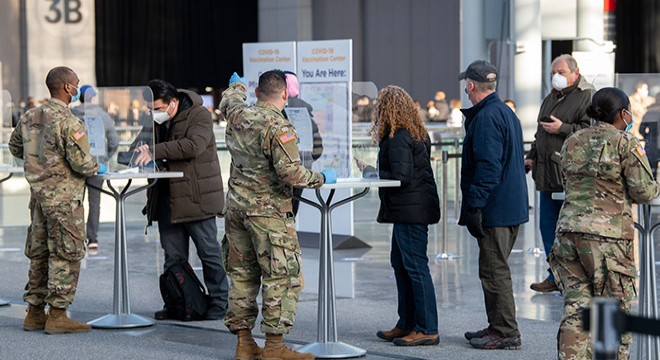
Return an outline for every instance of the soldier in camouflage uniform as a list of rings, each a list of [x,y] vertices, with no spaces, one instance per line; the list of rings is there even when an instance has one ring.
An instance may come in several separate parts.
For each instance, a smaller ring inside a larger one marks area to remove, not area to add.
[[[284,73],[278,70],[262,73],[256,93],[258,100],[256,106],[247,106],[246,102],[246,79],[233,75],[228,89],[224,92],[220,107],[228,122],[226,133],[226,143],[232,158],[225,221],[225,237],[222,242],[225,267],[231,279],[228,310],[225,320],[226,327],[238,335],[237,359],[256,359],[262,353],[252,339],[251,332],[258,314],[256,298],[263,283],[263,296],[261,331],[267,335],[263,358],[276,359],[314,359],[313,354],[294,352],[285,347],[282,341],[282,334],[288,333],[295,321],[298,297],[303,285],[301,270],[301,251],[296,232],[292,210],[292,186],[318,188],[324,183],[327,170],[321,173],[308,170],[302,165],[297,145],[297,135],[292,124],[284,118],[281,112],[288,98]]]
[[[617,88],[603,88],[595,94],[586,114],[598,121],[594,126],[576,132],[567,139],[562,148],[562,164],[566,197],[560,213],[557,229],[557,238],[549,259],[560,288],[564,295],[564,313],[558,333],[558,359],[590,359],[589,334],[583,330],[581,316],[582,310],[589,307],[593,297],[610,297],[620,299],[622,309],[629,313],[631,302],[636,295],[635,286],[636,269],[634,263],[632,201],[641,202],[649,201],[660,195],[660,187],[654,179],[644,149],[633,135],[622,130],[628,130],[634,122],[627,95]],[[621,338],[618,360],[628,359],[632,334],[626,333]]]
[[[79,79],[73,70],[65,67],[56,67],[49,72],[45,80],[52,98],[45,105],[26,111],[11,135],[9,146],[12,155],[24,160],[25,176],[31,187],[30,209],[31,221],[26,241],[25,254],[30,260],[29,277],[24,298],[29,305],[23,328],[27,331],[44,330],[51,334],[91,331],[90,325],[77,323],[67,317],[66,310],[74,299],[80,268],[80,261],[85,255],[85,242],[84,211],[82,203],[85,186],[85,178],[94,175],[100,167],[89,153],[90,147],[83,122],[70,112],[68,104],[77,100],[81,94],[78,89]],[[45,303],[51,307],[47,316],[44,311]]]

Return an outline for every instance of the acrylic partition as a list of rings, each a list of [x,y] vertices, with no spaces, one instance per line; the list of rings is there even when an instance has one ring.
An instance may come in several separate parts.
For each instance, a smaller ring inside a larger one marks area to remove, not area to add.
[[[154,124],[152,114],[149,108],[154,100],[151,90],[147,87],[101,87],[96,89],[90,88],[82,95],[84,100],[81,109],[73,108],[73,112],[84,120],[90,142],[90,152],[98,161],[107,165],[109,173],[147,173],[159,171],[157,162],[138,163],[138,148],[148,149],[150,158],[154,158]]]
[[[378,94],[378,90],[376,86],[373,82],[353,82],[352,87],[352,114],[351,121],[353,126],[352,137],[353,159],[351,170],[351,177],[363,177],[371,179],[378,179],[378,143],[374,141],[374,133],[379,130],[374,125],[376,114],[376,101]],[[362,162],[367,165],[372,166],[364,171],[360,170],[357,165],[358,161]]]
[[[13,122],[17,122],[22,114],[22,109],[19,109],[13,101],[11,94],[6,90],[2,90],[2,99],[0,115],[0,122],[2,125],[2,131],[0,135],[0,172],[6,172],[12,170],[18,166],[22,166],[22,160],[14,158],[9,151],[8,147],[8,143],[11,135]]]

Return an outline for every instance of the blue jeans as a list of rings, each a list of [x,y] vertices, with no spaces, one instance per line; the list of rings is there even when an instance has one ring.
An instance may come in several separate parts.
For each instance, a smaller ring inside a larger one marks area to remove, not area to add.
[[[399,320],[396,326],[401,329],[412,330],[426,334],[438,334],[438,317],[437,313],[435,291],[428,264],[427,250],[428,238],[428,225],[422,224],[401,224],[395,223],[393,227],[392,242],[392,247],[390,259],[395,275],[398,294],[398,310]]]
[[[553,192],[545,192],[541,191],[539,195],[540,216],[539,217],[539,226],[546,256],[550,255],[555,239],[556,226],[558,221],[559,213],[563,204],[563,200],[553,200],[551,196]],[[547,269],[549,275],[547,278],[549,281],[554,282],[554,276],[550,270],[550,268]]]

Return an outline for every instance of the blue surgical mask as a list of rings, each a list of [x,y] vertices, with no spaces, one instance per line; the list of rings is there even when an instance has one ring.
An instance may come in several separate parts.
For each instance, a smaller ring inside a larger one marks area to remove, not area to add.
[[[623,110],[629,114],[630,114],[631,118],[631,119],[630,123],[628,123],[622,118],[623,120],[626,124],[627,125],[624,131],[627,132],[628,132],[632,129],[634,122],[634,118],[633,114],[629,111],[625,109]]]
[[[70,85],[76,88],[76,94],[74,95],[68,94],[71,95],[71,103],[73,103],[79,100],[80,96],[80,92],[79,88],[74,85],[73,85],[69,83],[69,85]]]

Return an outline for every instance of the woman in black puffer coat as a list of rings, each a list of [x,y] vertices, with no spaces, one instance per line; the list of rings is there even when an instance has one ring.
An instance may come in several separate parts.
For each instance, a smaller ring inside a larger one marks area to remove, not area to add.
[[[428,240],[428,225],[436,223],[440,220],[439,200],[430,162],[430,139],[411,97],[402,88],[391,85],[379,91],[377,114],[372,132],[375,141],[379,142],[378,169],[380,179],[400,180],[401,184],[399,188],[379,188],[380,206],[377,221],[381,223],[393,223],[391,254],[391,263],[395,274],[398,296],[398,310],[399,320],[393,329],[376,333],[378,337],[402,346],[435,345],[439,343],[438,326],[435,292],[428,264],[427,250]],[[364,169],[364,164],[360,162],[358,166]]]

